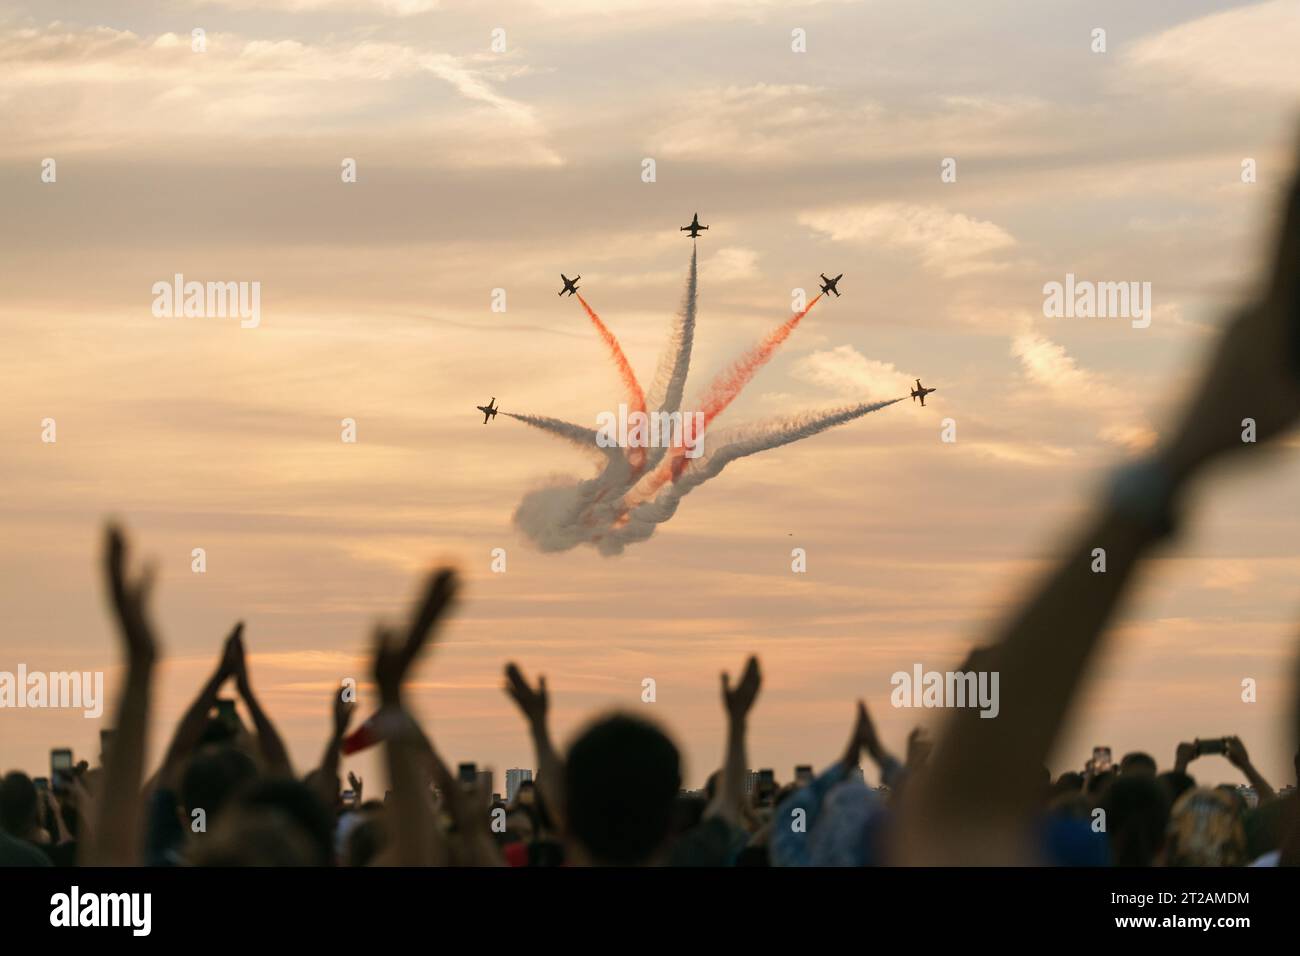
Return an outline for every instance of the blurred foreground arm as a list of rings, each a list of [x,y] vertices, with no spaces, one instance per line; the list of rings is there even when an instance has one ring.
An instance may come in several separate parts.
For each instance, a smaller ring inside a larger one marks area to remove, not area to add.
[[[1260,447],[1241,440],[1245,418],[1254,420],[1259,443],[1281,436],[1295,421],[1300,409],[1300,193],[1293,184],[1286,203],[1282,233],[1262,297],[1231,321],[1168,443],[1146,463],[1122,471],[1108,499],[1069,541],[1062,560],[997,636],[992,647],[975,655],[971,665],[1000,674],[1000,716],[986,720],[974,709],[957,709],[947,722],[929,768],[910,795],[899,850],[903,863],[1017,863],[1033,859],[1025,821],[1031,819],[1039,795],[1034,783],[1074,701],[1084,674],[1143,557],[1173,529],[1176,503],[1192,480],[1210,463],[1235,451]]]
[[[442,568],[427,582],[422,599],[403,639],[382,628],[377,631],[373,674],[381,697],[381,720],[392,725],[391,731],[385,734],[390,779],[393,791],[389,809],[392,833],[386,862],[397,865],[422,866],[443,862],[439,854],[445,850],[440,844],[430,788],[434,750],[404,706],[402,689],[414,662],[435,632],[436,626],[453,602],[457,586],[454,572]]]
[[[154,578],[150,569],[133,578],[127,571],[127,543],[119,527],[108,527],[105,549],[105,569],[112,603],[126,656],[126,676],[118,705],[115,742],[105,768],[102,792],[96,806],[90,840],[83,844],[82,861],[88,865],[123,866],[137,864],[141,845],[141,789],[153,670],[158,646],[145,610]]]

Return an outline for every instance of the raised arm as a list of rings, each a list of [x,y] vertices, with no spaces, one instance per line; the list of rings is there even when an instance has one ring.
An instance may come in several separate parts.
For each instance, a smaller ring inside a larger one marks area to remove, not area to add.
[[[1276,795],[1275,791],[1263,776],[1254,766],[1250,759],[1247,751],[1239,737],[1235,736],[1225,737],[1225,755],[1230,762],[1242,772],[1257,793],[1259,803],[1263,803],[1273,799]]]
[[[968,668],[999,674],[1000,713],[987,720],[974,708],[957,708],[946,721],[927,772],[909,789],[913,809],[904,828],[906,863],[1025,863],[1026,847],[1016,843],[1024,821],[1032,817],[1036,793],[1034,782],[1076,696],[1083,675],[1136,571],[1140,560],[1161,535],[1155,527],[1108,503],[1073,536],[1063,559],[999,635],[992,649],[974,654]],[[1104,549],[1106,572],[1093,573],[1094,551]]]
[[[723,702],[728,724],[726,750],[722,775],[715,796],[705,811],[705,817],[717,816],[736,827],[741,824],[744,775],[747,761],[746,752],[747,720],[761,686],[761,674],[757,658],[752,655],[748,660],[740,681],[733,690],[729,676],[725,671],[721,676]]]
[[[343,691],[337,688],[332,698],[332,729],[319,766],[314,777],[315,783],[326,806],[334,807],[338,801],[340,754],[343,740],[346,735],[355,707],[354,703],[343,699]]]
[[[354,793],[356,806],[360,806],[364,802],[363,791],[363,780],[353,772],[349,771],[347,777],[350,786]]]
[[[153,670],[157,653],[157,641],[145,611],[153,581],[152,569],[133,577],[127,570],[127,543],[121,530],[111,524],[107,531],[104,561],[108,587],[126,658],[126,676],[117,709],[115,742],[106,764],[101,797],[96,806],[90,840],[83,844],[83,862],[88,865],[126,866],[137,864],[141,842],[141,789]]]
[[[202,735],[221,687],[234,671],[236,647],[243,629],[243,622],[238,622],[224,643],[222,655],[214,672],[201,689],[179,723],[155,779],[156,785],[174,790],[179,786],[179,781],[185,762],[192,753]]]
[[[374,674],[381,701],[379,720],[385,724],[386,752],[393,793],[387,809],[392,831],[388,861],[397,865],[424,866],[441,862],[445,847],[441,846],[429,787],[435,755],[432,747],[404,706],[403,685],[413,664],[434,633],[436,624],[449,608],[454,598],[457,586],[454,572],[443,568],[429,580],[419,607],[404,638],[382,628],[376,632]]]
[[[900,774],[904,769],[903,765],[884,745],[880,740],[872,718],[864,702],[859,701],[859,715],[857,725],[860,735],[861,747],[876,766],[881,782],[892,789],[897,786]],[[913,743],[913,738],[909,736],[909,748]]]
[[[1292,187],[1276,257],[1261,300],[1245,309],[1227,328],[1202,382],[1164,448],[1145,462],[1121,471],[1104,500],[1068,541],[1062,558],[1000,632],[979,667],[1000,673],[1001,713],[996,719],[982,719],[974,709],[959,709],[949,718],[922,785],[914,788],[903,834],[902,861],[916,863],[1023,862],[1028,844],[1017,844],[1037,797],[1034,781],[1076,698],[1082,678],[1144,557],[1171,530],[1183,491],[1207,464],[1235,450],[1258,447],[1241,441],[1244,419],[1254,419],[1259,442],[1278,437],[1295,422],[1300,407],[1300,191]],[[1099,548],[1104,551],[1105,571],[1094,570]]]
[[[274,775],[293,776],[292,764],[282,739],[269,717],[262,708],[251,687],[241,626],[238,633],[232,639],[232,664],[237,691],[248,709],[255,728],[265,771]]]
[[[381,696],[380,720],[385,724],[385,751],[392,793],[386,807],[391,833],[384,859],[385,864],[401,866],[428,866],[445,863],[445,848],[439,845],[436,817],[430,790],[432,769],[428,745],[414,720],[403,708],[400,698],[400,679],[392,652],[396,642],[382,630],[377,637],[375,673]]]
[[[1180,742],[1176,747],[1175,755],[1174,772],[1179,773],[1186,774],[1188,766],[1198,755],[1198,748],[1196,743]]]
[[[563,831],[565,827],[564,778],[564,764],[551,739],[548,723],[549,699],[545,676],[539,675],[536,689],[531,687],[517,665],[511,661],[505,668],[506,692],[515,702],[526,721],[534,747],[538,773],[536,785],[541,792],[549,813],[559,829]]]
[[[41,800],[41,818],[43,822],[47,818],[52,819],[54,831],[50,833],[52,843],[56,845],[72,842],[73,838],[67,827],[62,815],[62,808],[53,790],[45,789],[38,792]]]

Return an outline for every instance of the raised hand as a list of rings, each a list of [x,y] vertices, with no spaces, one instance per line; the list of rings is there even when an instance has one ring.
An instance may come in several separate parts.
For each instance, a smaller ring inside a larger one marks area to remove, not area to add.
[[[729,675],[724,671],[721,676],[724,706],[730,719],[734,721],[744,721],[753,706],[761,686],[762,679],[757,657],[751,656],[747,662],[740,681],[734,689],[731,687]]]
[[[859,710],[858,723],[862,746],[876,763],[880,761],[883,751],[874,723],[864,702],[859,701]]]
[[[249,670],[248,666],[246,646],[243,640],[243,627],[242,622],[231,637],[229,642],[230,646],[231,675],[234,679],[237,691],[246,701],[253,697]]]
[[[433,634],[436,625],[452,604],[458,588],[455,572],[447,567],[435,572],[427,582],[422,599],[405,634],[400,637],[388,628],[381,627],[376,630],[374,674],[379,691],[383,703],[397,703],[400,699],[401,686],[405,680],[410,668]]]
[[[332,700],[332,732],[329,737],[318,769],[308,776],[314,780],[319,793],[327,806],[335,806],[339,798],[339,766],[341,746],[355,707],[354,702],[344,700],[344,690],[340,688],[335,690]]]
[[[406,671],[402,650],[395,633],[382,625],[375,628],[373,675],[380,694],[381,705],[398,705],[400,701],[401,687]]]
[[[225,640],[217,667],[208,681],[201,689],[179,722],[155,779],[157,784],[168,789],[177,789],[183,769],[201,737],[218,694],[224,682],[243,669],[242,639],[243,623],[238,622]]]
[[[430,865],[444,852],[429,789],[430,770],[433,766],[435,779],[445,771],[431,742],[424,736],[417,723],[402,706],[402,688],[413,664],[434,633],[438,623],[453,602],[457,589],[456,575],[450,568],[441,568],[428,578],[420,600],[404,636],[382,625],[375,629],[373,674],[380,696],[382,718],[390,728],[385,746],[393,795],[390,811],[394,859],[400,865]]]
[[[876,765],[881,765],[889,755],[879,740],[875,726],[864,701],[858,700],[854,724],[842,763],[847,768],[858,767],[861,752],[865,750]]]
[[[355,802],[358,807],[363,801],[363,780],[355,774],[355,772],[349,771],[347,777],[349,784],[355,795]]]
[[[859,700],[856,707],[855,718],[848,743],[841,761],[846,768],[853,768],[859,766],[861,751],[863,747],[863,741],[871,722],[863,701]]]
[[[549,700],[545,677],[539,675],[536,689],[531,687],[517,665],[511,661],[505,668],[506,692],[516,704],[527,721],[534,727],[545,724],[549,705]]]
[[[150,665],[157,655],[157,642],[147,618],[146,607],[155,577],[152,565],[146,567],[139,575],[132,578],[127,569],[128,548],[124,534],[117,525],[109,525],[106,535],[105,564],[111,598],[129,659]]]
[[[721,673],[722,699],[728,718],[728,730],[721,781],[714,798],[704,811],[706,816],[717,816],[737,827],[742,820],[743,794],[743,778],[747,763],[746,746],[746,728],[748,715],[754,704],[761,686],[761,673],[757,658],[751,655],[748,659],[738,684],[733,689],[728,672]]]
[[[1275,798],[1276,794],[1273,788],[1258,770],[1253,766],[1243,742],[1236,736],[1224,737],[1225,747],[1225,755],[1229,761],[1243,773],[1256,792],[1260,803],[1266,802]]]
[[[254,693],[251,686],[243,637],[243,622],[237,625],[228,639],[226,652],[223,656],[223,666],[229,666],[238,691],[248,710],[256,731],[258,746],[267,770],[275,774],[294,775],[287,749],[273,723]]]
[[[1243,770],[1250,765],[1250,759],[1246,749],[1239,737],[1234,736],[1224,738],[1226,758],[1236,767]]]
[[[545,677],[539,675],[536,689],[529,684],[517,664],[510,662],[505,669],[505,691],[515,703],[526,720],[533,743],[538,771],[536,783],[554,820],[563,830],[565,822],[564,764],[550,737],[548,723],[549,697]]]
[[[229,677],[246,677],[242,636],[244,624],[241,620],[234,627],[224,643],[222,656],[218,669],[218,676],[223,679]]]
[[[103,801],[94,808],[94,822],[88,827],[90,838],[81,843],[79,851],[82,864],[123,866],[137,863],[141,841],[142,800],[141,789],[154,664],[159,646],[147,616],[146,607],[154,576],[150,569],[134,577],[127,570],[128,549],[125,536],[117,525],[109,525],[106,535],[104,562],[109,591],[126,651],[126,673],[117,705],[114,726],[118,729],[113,750],[104,769]]]
[[[355,710],[355,702],[344,700],[342,689],[334,694],[333,721],[334,739],[341,740],[345,736]]]

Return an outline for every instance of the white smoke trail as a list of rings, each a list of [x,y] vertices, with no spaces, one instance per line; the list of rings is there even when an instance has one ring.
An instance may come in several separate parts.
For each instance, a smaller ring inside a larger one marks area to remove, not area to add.
[[[670,334],[669,344],[660,360],[654,381],[647,396],[647,407],[670,412],[679,411],[687,377],[693,344],[697,296],[697,253],[692,251],[687,285],[684,293],[682,306]]]
[[[647,401],[647,408],[670,413],[674,413],[680,410],[690,365],[696,317],[698,279],[697,251],[692,250],[688,279],[681,310],[670,334],[669,346],[662,357]],[[643,472],[651,472],[667,452],[666,446],[648,448]]]
[[[550,417],[507,413],[503,412],[506,416],[559,436],[581,447],[605,455],[606,467],[594,478],[585,480],[557,479],[525,495],[514,515],[514,523],[544,551],[566,550],[584,542],[594,542],[601,537],[600,529],[609,527],[624,510],[617,488],[625,488],[635,480],[630,463],[622,448],[615,446],[601,447],[597,442],[597,431]]]
[[[903,400],[903,398],[862,404],[830,412],[813,413],[744,430],[740,437],[715,448],[703,457],[691,463],[675,483],[669,485],[652,501],[641,504],[628,513],[628,520],[597,545],[604,554],[618,554],[626,544],[647,539],[653,534],[655,527],[673,516],[682,498],[692,490],[720,473],[732,461],[810,437]]]
[[[600,447],[597,442],[597,431],[550,417],[502,412],[501,414],[542,430],[558,435],[580,446],[609,456],[611,449]]]

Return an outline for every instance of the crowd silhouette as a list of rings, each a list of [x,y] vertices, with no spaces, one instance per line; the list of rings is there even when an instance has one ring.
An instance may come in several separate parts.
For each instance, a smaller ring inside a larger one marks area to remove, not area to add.
[[[125,533],[110,526],[102,559],[127,671],[116,705],[113,745],[97,768],[82,764],[44,787],[14,770],[0,782],[0,865],[413,866],[579,865],[772,866],[970,865],[1272,866],[1300,864],[1300,798],[1293,786],[1279,792],[1256,770],[1242,741],[1232,736],[1179,744],[1169,771],[1145,753],[1128,753],[1113,767],[1100,760],[1051,780],[1044,763],[1071,716],[1085,676],[1147,557],[1174,536],[1189,507],[1187,492],[1221,458],[1255,456],[1300,418],[1300,187],[1292,186],[1284,205],[1280,237],[1261,291],[1231,319],[1188,403],[1156,452],[1117,473],[1081,526],[1068,534],[1060,559],[962,669],[1000,673],[1001,713],[987,721],[974,709],[953,708],[933,736],[913,732],[900,760],[879,740],[867,704],[858,701],[846,747],[828,768],[785,784],[747,778],[747,724],[763,683],[758,660],[750,657],[737,681],[723,673],[720,694],[728,723],[722,761],[703,797],[683,792],[679,749],[652,721],[622,713],[596,716],[561,753],[550,736],[548,684],[509,662],[503,680],[533,743],[537,776],[501,805],[475,781],[454,774],[406,706],[404,689],[413,664],[429,649],[458,592],[455,571],[441,568],[428,580],[404,630],[376,629],[372,673],[381,706],[369,723],[385,749],[391,791],[379,800],[353,775],[345,799],[339,761],[354,706],[339,696],[321,763],[301,776],[251,685],[241,624],[227,637],[214,671],[179,722],[156,774],[144,777],[152,682],[161,647],[148,613],[152,576],[130,570]],[[1206,753],[1223,753],[1241,772],[1258,802],[1231,785],[1208,787],[1189,772]],[[231,680],[253,723],[247,730],[217,699]],[[1244,420],[1255,422],[1257,442],[1242,441]],[[1108,556],[1104,574],[1092,568],[1097,547]],[[858,771],[864,753],[875,788]],[[1299,705],[1290,736],[1300,742]]]

